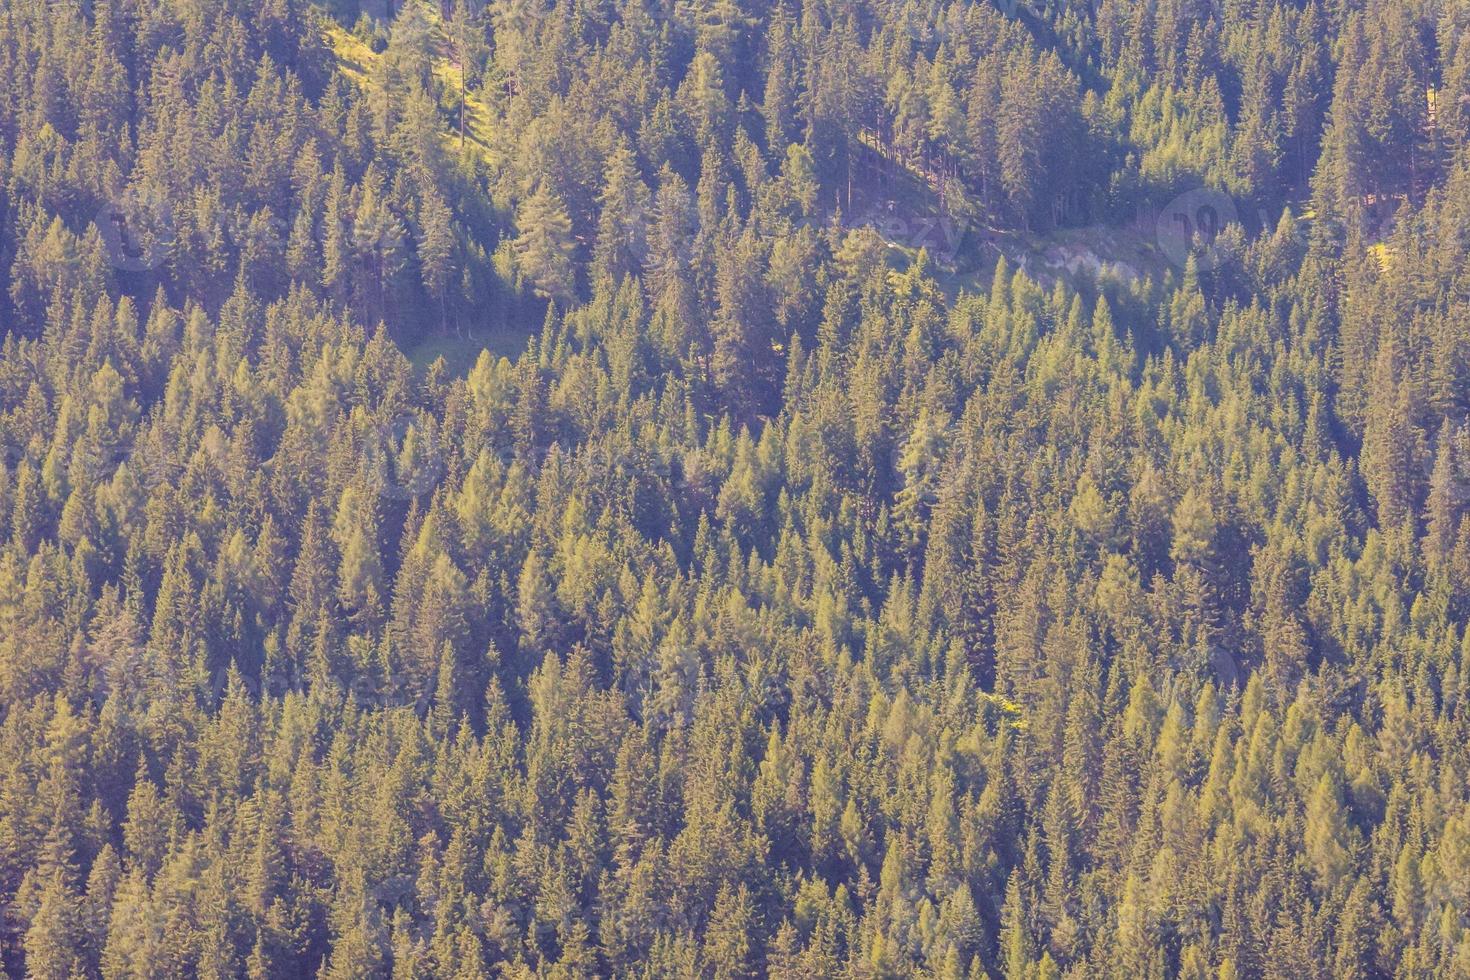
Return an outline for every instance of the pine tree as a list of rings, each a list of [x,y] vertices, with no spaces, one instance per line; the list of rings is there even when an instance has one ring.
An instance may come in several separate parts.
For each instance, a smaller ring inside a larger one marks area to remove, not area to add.
[[[636,158],[626,141],[620,143],[607,162],[605,183],[599,201],[601,208],[591,277],[595,280],[606,277],[616,285],[625,277],[641,274],[648,249],[651,195],[638,172]]]
[[[1033,941],[1028,924],[1029,914],[1025,907],[1021,889],[1019,871],[1012,871],[1008,881],[1001,916],[1000,951],[1002,971],[1007,980],[1025,980],[1031,973],[1033,962]]]
[[[710,328],[712,343],[711,371],[714,382],[740,414],[747,415],[763,404],[773,382],[772,331],[762,275],[760,247],[753,231],[748,231],[721,252],[717,261],[717,310]]]
[[[439,307],[441,328],[445,325],[447,318],[447,299],[450,286],[455,239],[450,211],[437,193],[429,192],[423,195],[419,209],[417,250],[425,290],[436,300]]]
[[[32,917],[24,942],[27,975],[48,980],[64,980],[85,974],[87,970],[85,952],[88,945],[81,904],[65,880],[62,868],[52,870],[40,891],[38,908]]]
[[[515,247],[519,268],[539,294],[564,305],[572,301],[575,286],[573,260],[575,244],[572,238],[572,227],[565,206],[546,181],[542,181],[535,192],[526,199],[517,214]]]

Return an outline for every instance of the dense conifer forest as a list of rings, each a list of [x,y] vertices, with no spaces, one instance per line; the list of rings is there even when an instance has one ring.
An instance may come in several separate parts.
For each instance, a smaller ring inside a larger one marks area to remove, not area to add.
[[[1444,0],[0,0],[0,950],[6,973],[32,977],[581,978],[1470,978],[1470,4]]]

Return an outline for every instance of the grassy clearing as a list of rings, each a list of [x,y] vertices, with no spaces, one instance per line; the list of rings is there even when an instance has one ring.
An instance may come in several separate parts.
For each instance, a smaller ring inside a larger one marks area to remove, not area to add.
[[[470,328],[467,334],[431,332],[400,343],[415,369],[422,372],[442,356],[451,375],[464,376],[474,366],[482,350],[513,359],[525,350],[530,339],[539,331],[539,327],[511,325],[492,330]],[[364,93],[373,87],[376,67],[383,56],[373,51],[362,39],[339,24],[329,21],[324,28],[324,38],[335,59],[335,69]],[[477,93],[470,91],[465,98],[463,153],[470,165],[494,166],[492,146],[492,118],[489,108]],[[450,93],[457,102],[461,79],[459,67],[449,55],[450,47],[436,6],[427,3],[423,6],[432,28],[432,71],[441,93]],[[440,137],[450,158],[462,158],[458,105],[452,105],[441,113],[446,123]]]
[[[943,293],[950,301],[963,293],[984,293],[989,287],[998,261],[1003,255],[1012,271],[1019,269],[1047,287],[1060,280],[1075,288],[1090,287],[1105,279],[1126,282],[1163,279],[1174,268],[1159,247],[1153,228],[1135,224],[1099,224],[1055,229],[1045,233],[1003,231],[957,217],[940,217],[943,210],[929,177],[916,164],[894,159],[871,134],[862,133],[859,140],[865,151],[865,164],[844,203],[844,223],[853,227],[866,225],[875,229],[889,246],[891,258],[899,269],[906,269],[922,248],[927,248],[931,261],[928,269]]]
[[[511,325],[495,331],[473,332],[466,336],[436,333],[427,334],[404,352],[417,372],[423,372],[441,356],[451,376],[464,377],[474,366],[481,351],[489,351],[492,355],[513,360],[525,351],[530,341],[540,331],[526,326]]]
[[[366,43],[334,22],[329,22],[325,31],[326,41],[334,56],[337,70],[356,86],[365,90],[369,87],[370,70],[380,56],[373,53]]]

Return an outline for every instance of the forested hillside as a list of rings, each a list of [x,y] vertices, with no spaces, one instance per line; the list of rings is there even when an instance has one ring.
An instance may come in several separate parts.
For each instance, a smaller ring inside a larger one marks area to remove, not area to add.
[[[1470,5],[1448,0],[371,0],[0,0],[0,960],[8,974],[41,977],[393,977],[1470,978]]]

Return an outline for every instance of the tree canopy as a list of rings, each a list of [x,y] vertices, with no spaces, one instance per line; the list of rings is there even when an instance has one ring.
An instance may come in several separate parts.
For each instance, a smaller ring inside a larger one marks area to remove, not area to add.
[[[1470,7],[1436,0],[900,2],[424,0],[12,0],[0,16],[0,566],[0,960],[12,976],[127,977],[1470,977]],[[1171,201],[1191,201],[1177,255],[1161,244]]]

